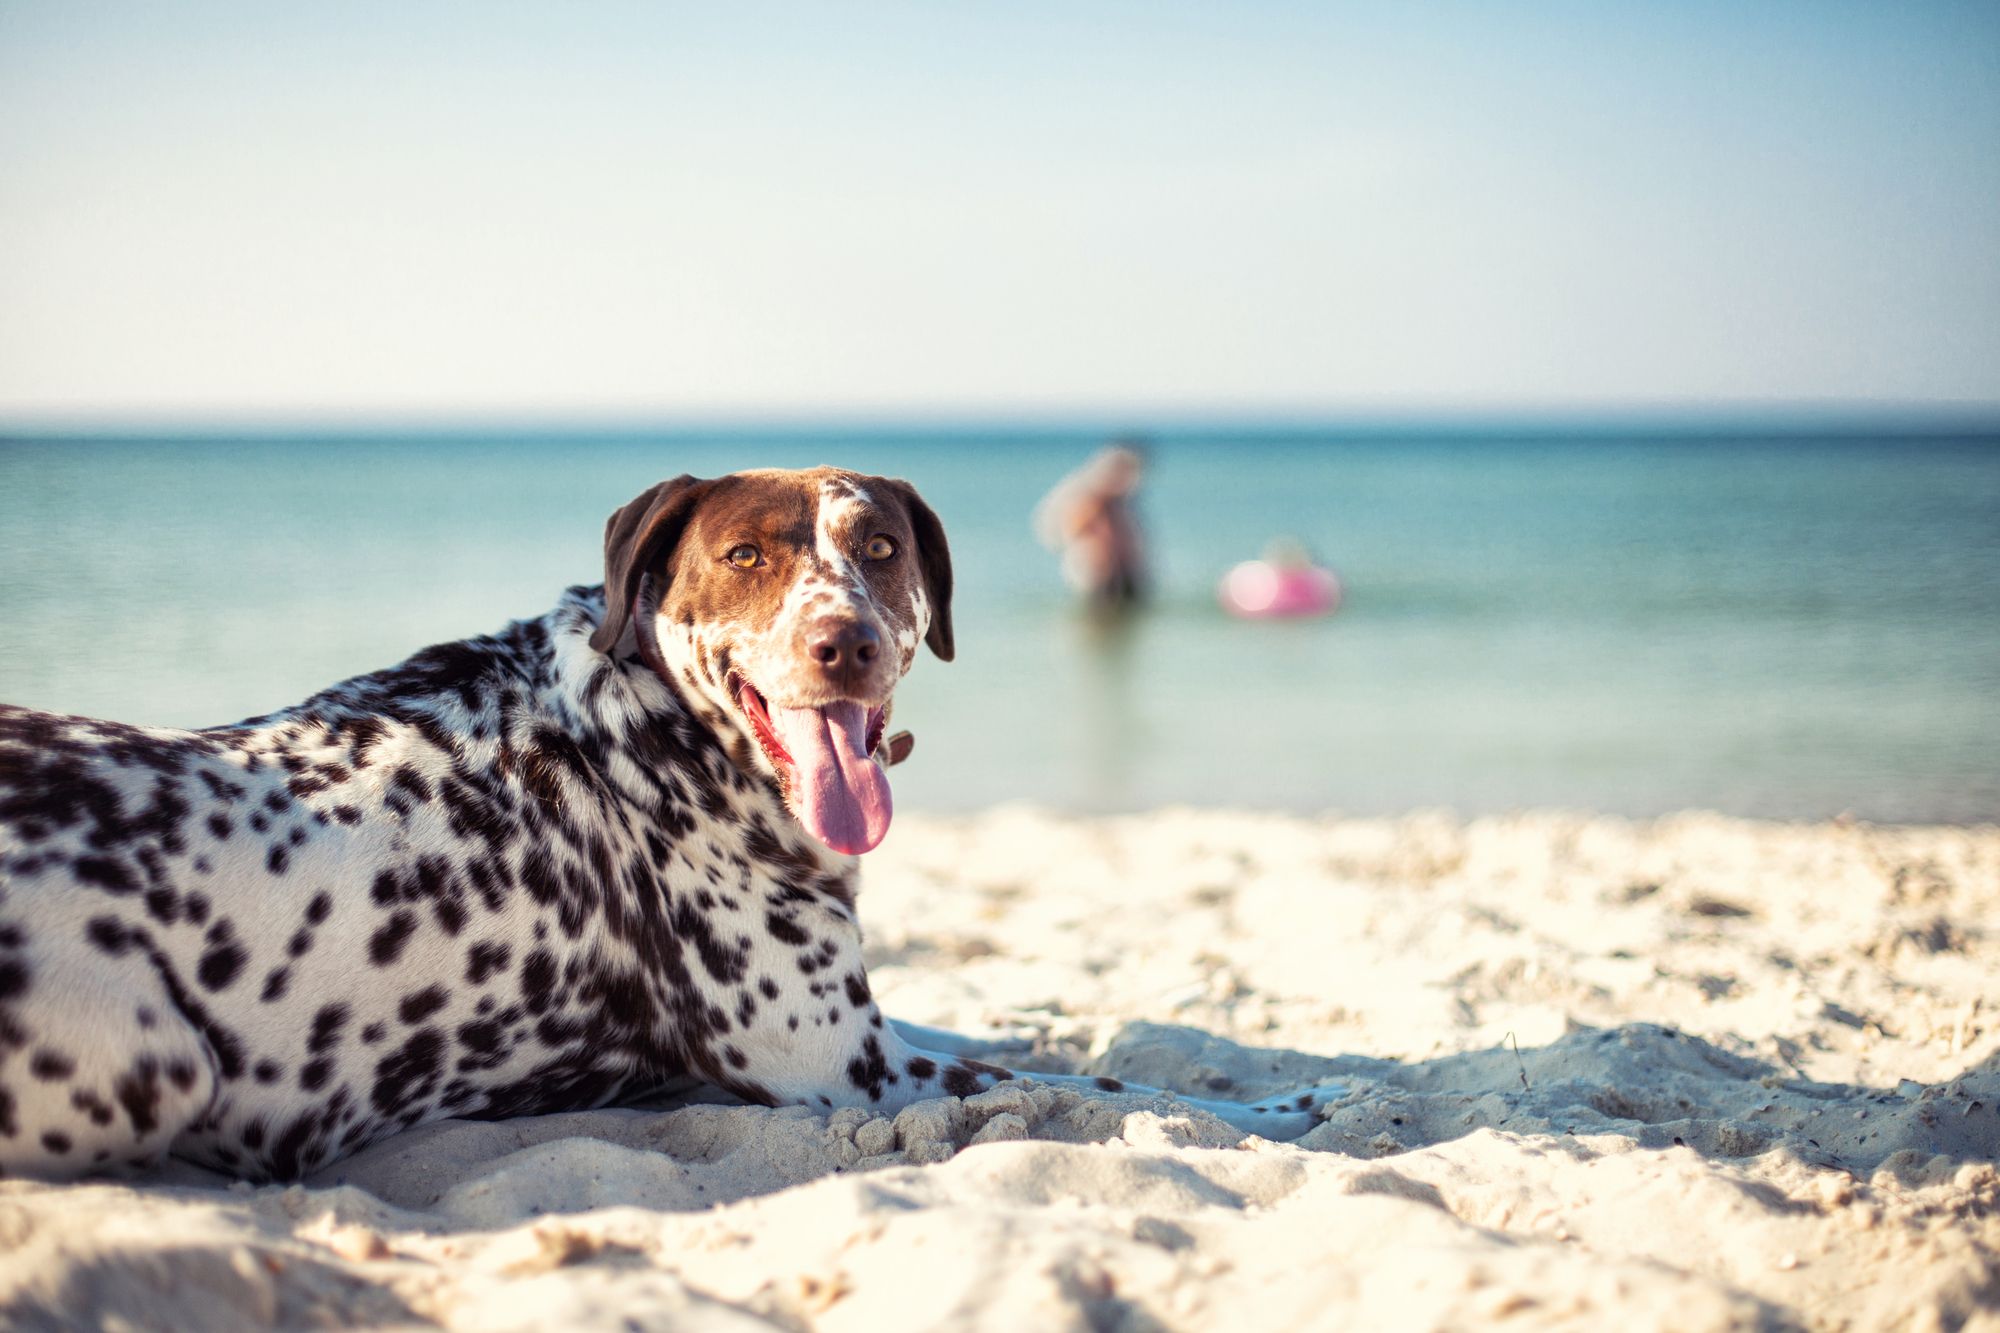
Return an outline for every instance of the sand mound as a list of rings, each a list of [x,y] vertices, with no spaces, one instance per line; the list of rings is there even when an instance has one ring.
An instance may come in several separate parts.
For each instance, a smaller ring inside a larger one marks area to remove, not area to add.
[[[904,820],[871,865],[864,901],[875,991],[898,1016],[1011,1040],[1017,1066],[1115,1075],[1210,1097],[1248,1098],[1339,1078],[1351,1089],[1298,1144],[1267,1144],[1167,1097],[1097,1098],[1025,1084],[911,1107],[892,1118],[707,1104],[426,1126],[336,1165],[304,1187],[248,1188],[175,1165],[138,1184],[0,1185],[0,1314],[16,1327],[887,1328],[1432,1326],[1513,1318],[1532,1327],[2000,1327],[2000,1037],[1986,1003],[2000,958],[2000,831],[1771,826],[1694,815],[1647,824],[1551,814],[1460,824],[1439,817],[1327,822],[1194,812],[1086,822],[1008,809],[966,820]]]

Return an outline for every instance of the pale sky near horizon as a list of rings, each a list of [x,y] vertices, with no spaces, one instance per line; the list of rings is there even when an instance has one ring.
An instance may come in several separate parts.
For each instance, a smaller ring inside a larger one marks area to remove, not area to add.
[[[1509,409],[1781,403],[2000,404],[2000,6],[1986,3],[1144,4],[253,4],[0,0],[0,421],[846,412]]]

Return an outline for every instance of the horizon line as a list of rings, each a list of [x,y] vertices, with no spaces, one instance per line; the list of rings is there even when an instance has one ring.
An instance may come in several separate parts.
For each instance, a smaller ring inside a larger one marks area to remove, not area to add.
[[[1291,404],[1154,407],[1089,404],[1015,407],[997,405],[674,409],[305,409],[273,411],[0,412],[0,443],[28,440],[113,440],[280,437],[321,438],[649,434],[862,431],[897,434],[982,432],[1179,434],[1190,430],[1404,434],[1418,432],[1501,434],[1517,432],[1793,435],[1810,433],[1986,436],[2000,434],[2000,400],[1745,400],[1694,402],[1525,404]]]

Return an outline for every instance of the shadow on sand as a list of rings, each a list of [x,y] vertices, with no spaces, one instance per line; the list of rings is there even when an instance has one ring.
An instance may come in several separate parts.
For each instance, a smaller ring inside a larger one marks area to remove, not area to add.
[[[1341,1081],[1351,1089],[1296,1146],[1373,1159],[1439,1144],[1485,1129],[1527,1137],[1623,1136],[1645,1149],[1687,1148],[1712,1159],[1744,1159],[1779,1148],[1812,1165],[1864,1175],[1879,1169],[1910,1169],[1935,1157],[1984,1161],[2000,1158],[2000,1060],[1989,1060],[1944,1084],[1884,1089],[1810,1082],[1674,1030],[1650,1024],[1579,1030],[1541,1048],[1503,1047],[1408,1063],[1247,1047],[1193,1028],[1130,1023],[1100,1058],[1079,1066],[1055,1053],[1013,1061],[1054,1071],[1100,1074],[1207,1098],[1252,1099],[1295,1087]],[[502,1225],[519,1216],[627,1202],[678,1211],[731,1202],[845,1170],[940,1160],[970,1143],[1000,1104],[951,1105],[921,1124],[906,1115],[869,1133],[859,1111],[830,1122],[801,1108],[770,1109],[705,1098],[700,1092],[647,1109],[615,1109],[494,1122],[450,1121],[415,1129],[324,1170],[310,1185],[357,1187],[397,1207],[446,1214],[458,1225]],[[1158,1099],[1106,1098],[1079,1108],[1070,1093],[1058,1110],[1028,1117],[1025,1137],[1074,1142],[1117,1138],[1131,1109],[1161,1109]],[[1213,1120],[1195,1124],[1186,1143],[1222,1145],[1244,1137]],[[840,1137],[860,1150],[836,1151]]]
[[[1685,1147],[1713,1158],[1744,1158],[1782,1147],[1812,1164],[1865,1175],[1901,1154],[1985,1161],[2000,1159],[2000,1057],[1988,1059],[1943,1084],[1887,1089],[1813,1082],[1667,1027],[1641,1023],[1576,1030],[1541,1048],[1500,1047],[1408,1063],[1353,1057],[1322,1058],[1289,1051],[1256,1051],[1190,1028],[1131,1024],[1086,1072],[1216,1092],[1249,1083],[1255,1096],[1286,1085],[1345,1080],[1353,1092],[1325,1110],[1323,1122],[1299,1146],[1374,1158],[1445,1142],[1484,1128],[1520,1135],[1623,1135],[1645,1148]]]

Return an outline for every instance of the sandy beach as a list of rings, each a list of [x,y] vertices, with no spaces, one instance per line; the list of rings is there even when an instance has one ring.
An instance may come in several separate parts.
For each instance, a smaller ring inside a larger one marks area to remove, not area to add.
[[[1696,813],[1646,823],[1551,812],[1463,822],[1441,815],[1326,820],[1186,810],[1087,821],[1007,807],[969,818],[904,817],[868,865],[862,905],[875,992],[895,1016],[1001,1041],[1015,1067],[1098,1073],[1217,1098],[1248,1098],[1338,1079],[1351,1090],[1296,1144],[1249,1139],[1167,1097],[1089,1098],[1025,1084],[912,1107],[893,1119],[699,1103],[422,1128],[336,1165],[303,1187],[249,1187],[173,1165],[137,1183],[0,1184],[0,1323],[25,1328],[431,1327],[458,1329],[1240,1329],[1248,1327],[2000,1328],[2000,935],[2000,829],[1761,824]]]

